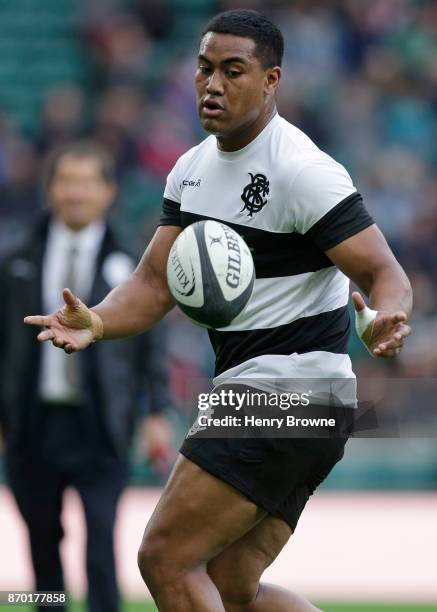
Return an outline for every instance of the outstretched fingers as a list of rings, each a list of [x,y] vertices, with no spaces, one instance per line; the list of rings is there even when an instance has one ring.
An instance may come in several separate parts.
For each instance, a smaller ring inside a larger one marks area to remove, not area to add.
[[[373,349],[373,353],[378,356],[386,357],[390,357],[397,356],[400,352],[403,345],[404,339],[411,334],[411,330],[410,326],[402,324],[398,324],[397,328],[394,332],[391,338],[380,343]]]
[[[24,322],[29,325],[33,325],[45,327],[38,335],[36,339],[40,342],[52,341],[55,346],[58,346],[60,339],[54,326],[55,321],[52,316],[44,316],[38,315],[36,316],[29,316],[25,317]]]
[[[405,312],[401,311],[399,311],[389,316],[391,317],[389,317],[390,322],[394,325],[405,322],[407,320],[407,316]]]
[[[50,316],[35,315],[33,316],[26,316],[24,319],[24,323],[28,325],[30,325],[41,326],[46,327],[50,325]]]
[[[42,342],[50,340],[52,340],[56,337],[55,332],[51,329],[46,329],[39,333],[37,337],[38,341]]]
[[[52,343],[55,347],[60,348],[64,348],[64,345],[65,343],[63,339],[55,336],[52,341]]]
[[[64,351],[66,346],[66,342],[55,330],[51,329],[46,329],[38,334],[37,338],[39,342],[51,341],[54,346],[58,348],[64,348]]]
[[[365,309],[366,305],[364,299],[360,293],[356,291],[352,293],[352,300],[354,304],[355,309],[358,313]]]
[[[411,334],[411,328],[409,325],[403,324],[400,327],[394,336],[400,340],[402,340],[407,337]]]
[[[401,352],[401,350],[402,346],[397,348],[387,348],[383,350],[377,348],[373,351],[376,356],[383,358],[391,358],[399,356]]]
[[[63,290],[63,297],[64,301],[67,306],[74,307],[79,306],[80,302],[79,298],[72,293],[70,289],[66,288],[64,289]]]
[[[63,296],[66,306],[56,313],[47,316],[39,315],[28,316],[24,318],[24,323],[28,325],[33,325],[46,328],[39,332],[37,338],[39,342],[51,341],[54,346],[62,349],[69,354],[80,350],[80,346],[74,337],[70,335],[69,330],[68,316],[80,310],[83,305],[79,298],[74,295],[69,288],[63,289]],[[64,308],[68,311],[65,316]]]

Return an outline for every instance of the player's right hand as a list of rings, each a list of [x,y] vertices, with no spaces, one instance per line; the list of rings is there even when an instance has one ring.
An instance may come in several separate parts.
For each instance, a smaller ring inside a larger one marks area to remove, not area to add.
[[[72,353],[83,349],[103,336],[103,324],[99,315],[91,310],[77,297],[68,289],[63,289],[63,298],[65,302],[63,307],[55,313],[47,316],[38,315],[25,317],[24,324],[42,326],[47,328],[38,334],[38,340],[42,342],[50,340],[54,346],[61,348],[67,353]]]

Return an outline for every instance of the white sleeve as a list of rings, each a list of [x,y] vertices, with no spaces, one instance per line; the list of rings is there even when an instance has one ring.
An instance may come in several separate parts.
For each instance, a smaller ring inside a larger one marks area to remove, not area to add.
[[[310,161],[297,174],[290,187],[290,195],[295,231],[304,235],[309,229],[334,207],[356,191],[351,178],[344,167],[327,155]]]
[[[183,183],[188,164],[195,153],[198,149],[199,145],[193,147],[180,156],[176,162],[173,168],[168,175],[164,192],[164,199],[170,200],[179,204],[181,203],[182,191]]]
[[[164,191],[164,198],[180,204],[181,202],[182,179],[180,177],[181,172],[180,171],[182,157],[178,159],[178,160],[170,172],[167,177],[165,190]]]

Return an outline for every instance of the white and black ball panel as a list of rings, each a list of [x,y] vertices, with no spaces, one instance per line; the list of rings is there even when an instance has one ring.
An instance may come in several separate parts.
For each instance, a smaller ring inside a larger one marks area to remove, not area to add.
[[[208,255],[214,270],[225,300],[232,301],[244,293],[251,283],[253,284],[254,274],[254,267],[252,258],[249,249],[243,239],[233,230],[225,224],[214,221],[206,221],[203,227],[204,235],[204,239],[208,249]]]
[[[172,295],[180,306],[184,304],[191,307],[200,308],[204,305],[204,295],[202,289],[202,272],[198,246],[193,227],[189,226],[180,234],[174,243],[170,251],[167,263],[167,279]]]
[[[204,326],[213,328],[226,327],[245,307],[252,293],[255,275],[252,256],[243,239],[233,230],[221,222],[207,220],[195,223],[184,230],[177,239],[171,250],[168,262],[168,283],[173,296],[180,307],[191,319]],[[202,296],[202,303],[199,303],[199,290]]]

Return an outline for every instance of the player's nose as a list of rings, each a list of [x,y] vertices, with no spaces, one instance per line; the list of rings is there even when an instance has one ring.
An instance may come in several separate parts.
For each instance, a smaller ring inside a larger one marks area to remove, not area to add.
[[[206,87],[207,93],[211,95],[223,95],[224,89],[223,82],[220,75],[218,71],[213,71],[209,77]]]

